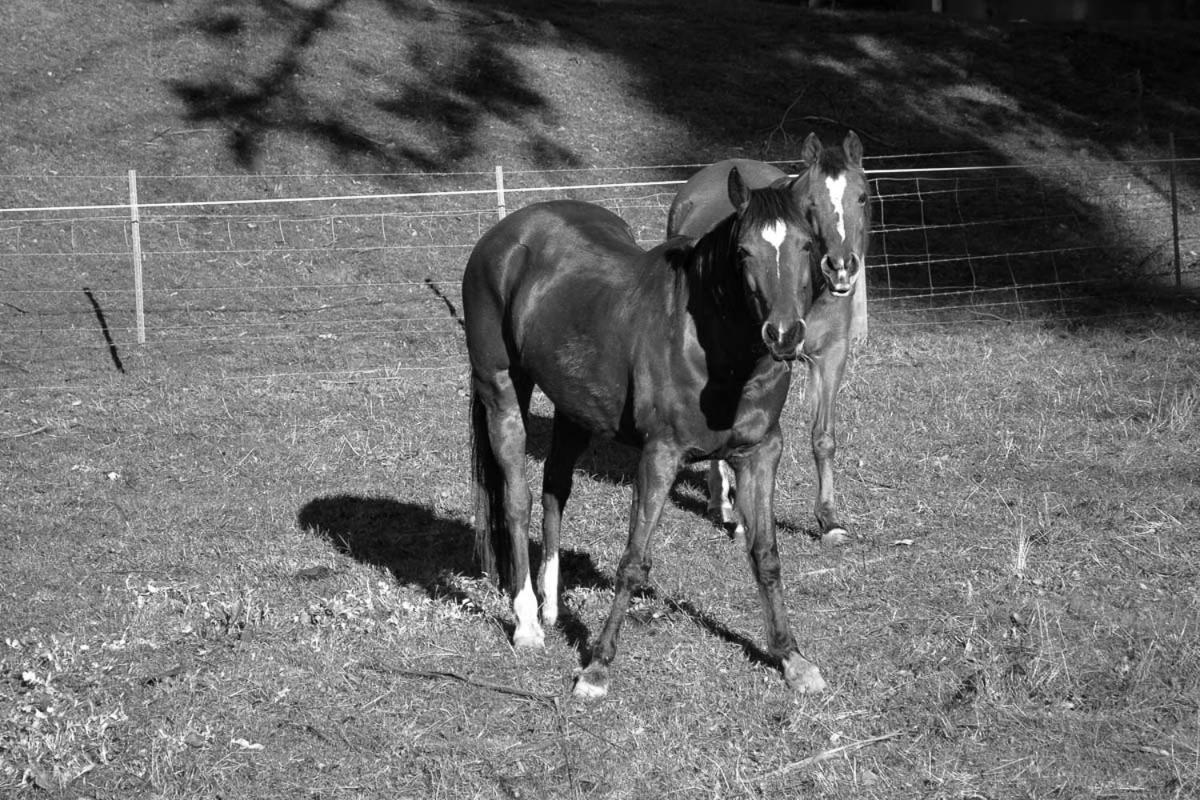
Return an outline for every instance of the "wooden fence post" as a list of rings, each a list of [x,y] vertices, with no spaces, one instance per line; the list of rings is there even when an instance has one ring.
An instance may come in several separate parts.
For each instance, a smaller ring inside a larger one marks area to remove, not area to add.
[[[137,340],[139,344],[145,344],[145,328],[143,278],[143,263],[140,238],[140,213],[138,203],[136,170],[130,169],[129,176],[131,234],[133,254],[135,305],[135,315],[137,330]]]
[[[498,218],[502,220],[506,215],[503,169],[501,165],[496,165],[495,170],[496,189],[497,199],[497,208]]]
[[[1182,289],[1182,280],[1179,229],[1176,169],[1176,153],[1174,133],[1172,129],[1169,133],[1170,167],[1169,171],[1170,177],[1171,207],[1174,253],[1175,284],[1177,289]]]

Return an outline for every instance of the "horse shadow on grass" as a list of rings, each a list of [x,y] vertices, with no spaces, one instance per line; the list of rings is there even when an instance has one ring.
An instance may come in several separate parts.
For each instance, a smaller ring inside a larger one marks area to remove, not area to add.
[[[515,628],[510,616],[487,611],[496,604],[480,601],[481,584],[487,583],[474,560],[474,530],[464,522],[440,515],[429,507],[387,498],[342,494],[312,499],[301,508],[296,519],[300,528],[328,540],[339,551],[360,562],[387,570],[397,581],[423,589],[435,601],[451,601],[487,618],[511,636]],[[726,626],[718,618],[698,607],[691,599],[673,597],[647,585],[637,595],[666,607],[668,615],[630,611],[631,620],[640,625],[651,625],[664,616],[684,616],[710,634],[741,648],[751,663],[773,664],[769,656],[746,636]],[[570,548],[560,551],[561,589],[582,588],[610,592],[614,587],[612,576],[601,572],[590,555]],[[585,666],[590,652],[591,631],[572,609],[563,606],[558,625],[568,643],[578,651]],[[540,563],[541,554],[540,542],[531,542],[531,564]]]

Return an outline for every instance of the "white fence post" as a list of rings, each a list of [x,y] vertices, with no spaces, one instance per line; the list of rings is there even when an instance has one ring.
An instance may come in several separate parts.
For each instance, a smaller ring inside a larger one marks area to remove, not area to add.
[[[139,344],[145,344],[145,327],[143,281],[143,267],[140,236],[140,213],[138,203],[136,170],[130,169],[129,175],[130,210],[131,222],[131,235],[133,254],[135,306],[135,315],[137,330],[137,340]]]
[[[1175,275],[1175,284],[1177,289],[1182,289],[1182,278],[1178,213],[1178,203],[1176,169],[1177,154],[1176,152],[1174,130],[1169,132],[1170,167],[1169,171],[1170,183],[1170,192],[1174,267]]]
[[[496,165],[495,170],[496,189],[497,199],[497,211],[499,219],[503,219],[506,215],[503,169],[501,165]]]

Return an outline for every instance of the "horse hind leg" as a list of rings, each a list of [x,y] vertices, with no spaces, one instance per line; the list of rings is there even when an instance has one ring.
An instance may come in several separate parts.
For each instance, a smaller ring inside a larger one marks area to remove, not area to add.
[[[543,538],[542,563],[539,571],[538,584],[542,597],[541,618],[544,627],[553,627],[558,620],[559,565],[562,515],[573,486],[573,471],[575,463],[586,448],[590,439],[588,431],[561,414],[555,413],[550,449],[545,465],[543,480]]]
[[[725,461],[714,459],[709,463],[707,475],[708,503],[708,514],[719,520],[721,525],[732,529],[735,539],[744,536],[744,526],[734,504],[735,478],[733,470]]]
[[[512,642],[517,647],[541,647],[544,643],[544,633],[537,619],[537,602],[530,575],[528,534],[530,521],[531,497],[526,474],[526,433],[524,416],[532,386],[521,374],[503,368],[490,375],[475,375],[475,395],[484,410],[487,440],[494,463],[496,476],[486,490],[490,495],[502,497],[496,514],[502,518],[491,520],[490,529],[495,555],[495,568],[501,583],[511,593],[516,624]]]

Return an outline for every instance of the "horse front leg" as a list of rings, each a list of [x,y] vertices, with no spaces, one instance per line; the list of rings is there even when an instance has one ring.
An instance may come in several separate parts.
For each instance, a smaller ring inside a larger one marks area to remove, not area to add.
[[[848,537],[847,529],[839,521],[834,502],[834,478],[833,465],[837,447],[835,424],[837,395],[843,378],[848,351],[848,341],[843,337],[827,345],[818,357],[813,358],[810,372],[815,410],[811,433],[812,451],[816,469],[817,489],[814,511],[818,523],[822,545],[842,545]]]
[[[651,566],[650,538],[658,523],[670,489],[681,465],[681,455],[677,447],[661,443],[648,443],[642,453],[632,494],[631,515],[627,545],[617,570],[613,603],[608,618],[591,652],[589,662],[576,681],[574,692],[576,696],[588,699],[602,698],[607,694],[609,685],[609,666],[615,656],[617,639],[629,606],[633,591],[646,584]]]
[[[783,589],[774,515],[774,491],[776,474],[782,451],[782,437],[776,427],[753,452],[738,459],[735,465],[738,490],[738,509],[746,525],[746,551],[751,570],[757,585],[764,614],[768,652],[778,663],[789,686],[800,693],[821,692],[827,687],[817,666],[806,659],[799,651],[789,625]]]

